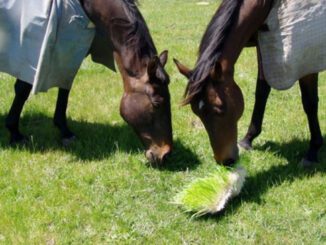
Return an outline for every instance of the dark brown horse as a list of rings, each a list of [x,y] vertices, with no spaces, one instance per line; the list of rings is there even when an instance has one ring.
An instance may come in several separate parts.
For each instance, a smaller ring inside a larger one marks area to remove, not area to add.
[[[160,56],[157,56],[157,52],[145,22],[136,5],[134,0],[80,0],[81,5],[100,33],[102,33],[109,43],[113,44],[114,56],[117,63],[124,82],[124,93],[121,102],[120,111],[122,116],[126,121],[135,131],[143,143],[146,149],[146,156],[150,162],[162,162],[172,149],[172,133],[169,89],[168,91],[169,77],[164,68],[167,61],[167,51],[163,52]],[[24,104],[30,93],[32,86],[22,80],[17,80],[15,87],[15,97],[13,103],[6,121],[6,126],[11,134],[11,143],[16,143],[26,140],[26,137],[21,134],[19,130],[19,120]],[[62,135],[63,140],[67,142],[75,138],[74,133],[67,127],[66,113],[69,91],[61,88],[60,87],[54,117],[54,123],[59,129]]]
[[[239,144],[247,149],[251,149],[253,139],[260,134],[266,102],[271,88],[267,83],[264,75],[259,48],[256,38],[257,32],[264,27],[264,23],[272,7],[273,0],[223,0],[219,8],[208,26],[201,42],[198,59],[195,68],[191,70],[175,60],[180,72],[186,76],[189,80],[185,95],[185,104],[190,104],[194,113],[200,117],[208,133],[216,160],[224,164],[231,164],[238,158],[237,139],[237,123],[243,112],[244,108],[243,95],[234,80],[234,66],[243,48],[252,44],[257,47],[259,69],[257,82],[255,107],[248,133]],[[310,147],[303,161],[305,166],[317,161],[317,154],[323,142],[319,125],[317,113],[318,107],[317,74],[308,74],[299,80],[302,97],[303,106],[308,118],[311,135]]]

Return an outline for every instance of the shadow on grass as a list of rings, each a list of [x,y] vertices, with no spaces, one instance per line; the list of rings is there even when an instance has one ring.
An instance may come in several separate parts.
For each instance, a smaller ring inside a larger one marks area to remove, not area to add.
[[[190,149],[185,147],[179,140],[175,141],[174,140],[174,145],[172,153],[169,157],[164,165],[160,166],[156,168],[163,171],[169,171],[174,172],[192,170],[196,169],[201,163],[200,162],[198,158]]]
[[[291,182],[296,179],[300,179],[312,176],[316,173],[321,172],[326,172],[326,149],[324,145],[320,150],[319,155],[319,162],[313,168],[309,169],[304,169],[298,166],[302,159],[309,146],[309,140],[304,140],[294,139],[289,142],[283,143],[270,142],[266,142],[264,145],[256,146],[255,150],[263,151],[267,151],[277,155],[286,159],[289,164],[273,166],[269,169],[265,171],[261,172],[254,176],[248,177],[245,188],[246,193],[241,196],[242,200],[247,201],[251,201],[260,202],[260,196],[268,190],[270,186],[277,186],[285,182]]]
[[[30,137],[30,142],[23,146],[24,150],[32,152],[44,152],[52,150],[57,151],[67,152],[77,157],[77,159],[86,161],[93,160],[102,160],[117,152],[137,153],[145,151],[137,136],[127,124],[118,124],[114,125],[98,123],[93,123],[82,121],[75,121],[69,120],[68,124],[71,129],[77,136],[77,140],[68,147],[62,147],[59,130],[54,126],[50,117],[41,113],[34,113],[23,116],[20,122],[20,127],[22,132]],[[167,170],[176,171],[186,169],[194,169],[199,163],[197,157],[178,140],[174,146],[175,150],[167,164],[162,168]],[[5,115],[0,115],[0,149],[11,148],[9,144],[9,134],[5,128],[4,123],[5,119]],[[178,157],[178,152],[184,157]],[[22,147],[15,147],[19,150]]]
[[[29,150],[31,153],[36,152],[43,152],[51,150],[55,150],[69,152],[75,155],[80,159],[85,160],[97,160],[102,159],[117,151],[131,152],[138,152],[142,150],[142,146],[135,137],[137,137],[127,125],[106,125],[98,123],[93,123],[82,121],[78,122],[76,121],[68,120],[68,125],[76,135],[77,140],[68,147],[63,147],[61,143],[61,139],[59,131],[52,123],[52,118],[40,113],[34,113],[32,114],[24,115],[20,121],[20,128],[22,132],[30,138],[30,142],[23,146],[17,146],[17,149],[23,148]],[[9,134],[4,126],[5,115],[0,115],[0,141],[2,148],[7,148],[16,147],[9,145]]]
[[[266,170],[257,173],[256,175],[247,177],[244,188],[239,196],[231,201],[223,212],[215,215],[206,215],[198,219],[200,221],[212,220],[220,221],[228,217],[233,215],[234,211],[240,208],[242,203],[253,202],[261,205],[265,201],[261,198],[270,188],[278,186],[285,182],[290,183],[297,179],[302,179],[311,177],[318,173],[326,173],[326,146],[322,147],[319,154],[319,163],[311,169],[304,169],[298,166],[305,152],[308,148],[309,144],[308,140],[303,141],[298,139],[293,139],[292,141],[284,143],[267,142],[263,145],[259,145],[253,148],[259,151],[267,151],[277,155],[286,159],[289,164],[273,166]],[[250,163],[247,167],[250,168]]]

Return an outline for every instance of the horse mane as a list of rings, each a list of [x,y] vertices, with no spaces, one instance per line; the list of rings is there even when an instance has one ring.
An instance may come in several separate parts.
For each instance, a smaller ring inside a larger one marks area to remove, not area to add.
[[[199,56],[197,60],[196,65],[190,76],[188,84],[184,96],[185,98],[183,102],[184,105],[188,104],[196,98],[203,90],[206,84],[207,78],[214,67],[216,63],[219,59],[226,39],[229,34],[234,23],[237,18],[238,13],[243,0],[223,0],[220,6],[214,15],[207,28],[201,42],[199,49]]]
[[[124,4],[125,9],[129,19],[130,23],[128,23],[129,28],[128,35],[127,39],[125,43],[126,47],[134,50],[138,53],[139,57],[147,56],[150,57],[158,53],[156,49],[148,28],[146,23],[144,19],[137,6],[139,4],[137,0],[121,0]]]
[[[129,8],[130,12],[134,13],[138,11],[137,6],[138,4],[139,6],[139,1],[137,0],[122,0],[122,3],[123,1],[125,5]]]

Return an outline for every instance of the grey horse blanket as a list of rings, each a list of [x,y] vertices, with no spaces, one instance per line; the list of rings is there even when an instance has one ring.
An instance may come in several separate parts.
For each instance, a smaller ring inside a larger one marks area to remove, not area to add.
[[[258,40],[261,52],[264,74],[267,81],[273,88],[280,90],[290,88],[297,80],[306,75],[322,71],[326,69],[326,0],[275,0],[274,5],[266,21],[270,31],[261,31],[258,35]]]
[[[114,70],[114,65],[112,48],[111,44],[99,35],[96,31],[95,27],[89,19],[80,4],[79,0],[0,0],[0,70],[29,83],[33,85],[32,93],[45,91],[53,87],[58,87],[66,89],[70,89],[74,78],[84,58],[90,51],[94,61],[99,62]]]

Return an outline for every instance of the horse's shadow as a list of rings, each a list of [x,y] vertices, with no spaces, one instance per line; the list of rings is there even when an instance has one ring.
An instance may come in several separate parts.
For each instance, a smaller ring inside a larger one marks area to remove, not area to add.
[[[308,140],[293,139],[289,142],[284,143],[266,142],[265,144],[256,146],[255,149],[259,151],[267,151],[279,156],[280,157],[286,159],[287,164],[275,165],[268,169],[248,178],[246,184],[244,193],[241,197],[242,201],[254,201],[259,203],[261,201],[260,196],[263,194],[272,186],[274,187],[280,185],[284,182],[292,182],[296,179],[304,178],[312,176],[318,172],[326,172],[326,151],[325,147],[322,147],[319,153],[319,163],[309,169],[305,169],[299,166],[299,164],[308,148],[309,144]]]
[[[258,204],[264,203],[264,200],[261,198],[270,188],[278,186],[285,182],[290,183],[297,179],[309,178],[320,172],[326,173],[326,146],[322,147],[319,154],[319,163],[311,169],[304,169],[298,166],[303,156],[309,145],[309,141],[305,140],[293,139],[292,141],[284,143],[267,142],[262,145],[258,145],[254,146],[254,150],[261,151],[267,151],[287,160],[287,164],[275,165],[252,176],[247,177],[244,188],[239,196],[231,201],[223,212],[213,215],[206,215],[199,219],[201,221],[212,219],[219,221],[233,215],[234,211],[241,207],[243,203],[250,202],[254,202]],[[250,163],[245,167],[250,168]],[[249,151],[248,155],[250,159],[250,153]]]
[[[136,135],[130,127],[126,123],[113,124],[109,124],[81,121],[68,120],[68,125],[77,136],[77,138],[72,144],[67,147],[62,146],[59,132],[54,126],[50,117],[41,113],[25,114],[20,121],[20,127],[23,133],[29,136],[29,142],[23,146],[11,146],[8,144],[9,134],[5,128],[4,122],[5,120],[5,115],[0,115],[0,150],[15,147],[17,150],[22,149],[30,151],[32,153],[40,152],[59,151],[71,154],[79,160],[84,161],[103,160],[118,152],[135,153],[143,152],[144,148]],[[174,152],[170,157],[166,164],[159,168],[170,171],[182,171],[186,169],[195,169],[200,163],[196,155],[195,155],[178,140],[174,142]],[[183,159],[177,155],[182,153]]]

